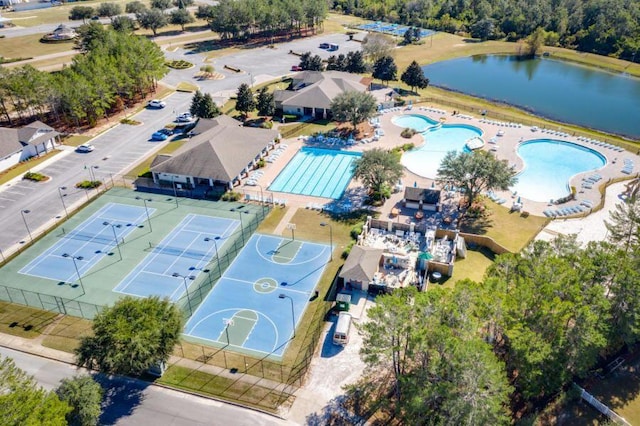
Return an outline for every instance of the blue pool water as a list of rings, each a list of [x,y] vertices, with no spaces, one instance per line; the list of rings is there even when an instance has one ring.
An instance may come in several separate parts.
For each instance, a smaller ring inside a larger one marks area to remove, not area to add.
[[[360,157],[361,153],[315,148],[303,147],[280,173],[269,187],[270,191],[282,192],[336,199],[340,198],[353,176],[353,162]]]
[[[482,136],[482,131],[475,126],[458,124],[441,124],[422,115],[404,115],[393,118],[393,124],[405,128],[411,128],[420,132],[425,141],[421,146],[406,153],[402,157],[402,164],[409,170],[417,175],[434,179],[441,162],[448,151],[462,152],[466,150],[465,144],[470,138]]]
[[[512,189],[524,198],[541,202],[546,202],[564,197],[570,194],[569,180],[576,174],[598,169],[606,164],[606,158],[594,150],[572,143],[549,139],[538,139],[525,142],[519,145],[517,152],[524,162],[524,169],[518,176],[518,182]]]

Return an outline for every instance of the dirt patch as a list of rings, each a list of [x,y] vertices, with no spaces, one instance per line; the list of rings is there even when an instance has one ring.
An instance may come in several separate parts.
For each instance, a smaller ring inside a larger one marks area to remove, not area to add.
[[[353,127],[351,123],[341,123],[336,127],[335,131],[338,132],[339,136],[346,139],[350,136],[352,136],[357,140],[373,136],[374,132],[374,129],[369,122],[363,122],[357,126],[355,134],[353,132]]]

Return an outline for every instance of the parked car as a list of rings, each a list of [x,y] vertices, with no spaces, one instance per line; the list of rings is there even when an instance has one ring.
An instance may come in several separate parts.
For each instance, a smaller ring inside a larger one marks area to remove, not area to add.
[[[166,103],[165,102],[160,100],[155,99],[150,101],[149,101],[147,105],[150,108],[164,108],[166,107]]]
[[[82,153],[87,153],[91,152],[95,150],[95,148],[93,145],[89,144],[82,144],[78,146],[77,145],[76,151]]]
[[[291,68],[291,71],[301,71],[303,70],[301,66],[295,65],[294,64]]]
[[[193,121],[194,117],[188,111],[177,116],[176,119],[177,122],[189,122]]]
[[[162,141],[167,140],[169,136],[173,134],[173,132],[171,129],[163,128],[153,133],[151,137],[151,140],[158,141]]]
[[[329,47],[329,43],[320,43],[319,47],[322,49],[328,49]]]

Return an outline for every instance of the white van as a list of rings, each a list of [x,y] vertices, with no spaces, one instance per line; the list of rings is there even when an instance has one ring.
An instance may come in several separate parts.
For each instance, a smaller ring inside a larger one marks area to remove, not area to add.
[[[348,343],[352,317],[349,313],[345,312],[340,312],[333,336],[333,343],[335,344],[344,346]]]

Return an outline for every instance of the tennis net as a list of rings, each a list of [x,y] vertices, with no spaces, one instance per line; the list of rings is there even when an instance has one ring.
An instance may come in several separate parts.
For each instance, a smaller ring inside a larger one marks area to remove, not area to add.
[[[180,248],[168,246],[153,246],[152,251],[154,252],[152,253],[171,255],[171,256],[192,258],[198,260],[207,260],[213,257],[214,253],[210,252],[197,251],[193,250],[189,250],[185,248]]]
[[[113,236],[104,235],[106,236],[86,234],[75,231],[71,231],[73,232],[63,234],[62,237],[72,239],[90,242],[96,242],[108,244],[114,245],[114,240]]]

